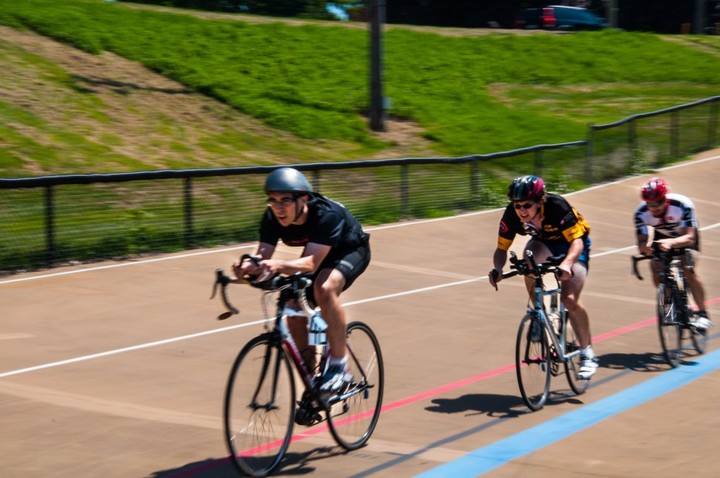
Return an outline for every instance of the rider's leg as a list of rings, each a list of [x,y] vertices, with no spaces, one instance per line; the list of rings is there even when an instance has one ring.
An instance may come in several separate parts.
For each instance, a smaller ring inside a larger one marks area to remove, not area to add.
[[[346,314],[339,298],[345,284],[345,278],[341,272],[336,269],[328,269],[321,270],[318,274],[314,286],[314,294],[316,302],[322,311],[322,315],[328,325],[327,333],[330,349],[331,357],[338,360],[344,358],[346,353]]]
[[[691,255],[689,259],[683,258],[683,273],[689,284],[694,301],[700,311],[705,311],[705,291],[703,282],[697,272],[698,260],[698,255],[697,251],[689,251]]]
[[[304,315],[300,316],[294,316],[288,316],[287,325],[295,344],[300,352],[305,363],[311,372],[317,367],[316,352],[315,347],[309,345],[308,336],[308,319]]]
[[[562,282],[562,300],[568,312],[569,318],[578,340],[580,348],[584,349],[592,344],[590,330],[588,313],[584,306],[579,299],[586,280],[587,274],[587,267],[582,263],[578,262],[573,265],[573,278]]]
[[[545,262],[547,258],[551,256],[551,252],[547,246],[539,240],[531,239],[526,245],[523,253],[523,257],[526,257],[526,251],[531,251],[536,263],[540,263]],[[527,275],[524,278],[529,297],[530,303],[534,303],[535,298],[534,295],[534,278]]]

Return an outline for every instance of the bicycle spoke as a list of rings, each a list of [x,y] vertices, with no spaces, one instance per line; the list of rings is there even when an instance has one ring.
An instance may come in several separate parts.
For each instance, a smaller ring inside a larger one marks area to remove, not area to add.
[[[522,397],[526,405],[533,411],[541,409],[544,405],[548,396],[551,377],[551,359],[546,334],[542,329],[538,329],[542,325],[529,314],[522,319],[518,332],[516,344],[516,372],[518,383]]]
[[[350,371],[353,377],[353,381],[339,396],[327,412],[329,428],[334,438],[339,445],[348,450],[354,450],[364,445],[370,437],[377,423],[381,409],[384,386],[384,374],[383,361],[378,342],[373,332],[367,325],[360,322],[354,322],[348,325],[348,350]]]
[[[580,367],[580,354],[576,352],[565,364],[565,372],[570,387],[573,392],[578,395],[583,394],[587,389],[589,384],[589,380],[582,380],[577,377]],[[565,355],[569,355],[574,352],[579,351],[579,345],[575,333],[569,320],[566,315],[565,320]]]
[[[665,284],[660,284],[658,288],[657,297],[657,304],[658,324],[660,340],[663,351],[667,361],[673,368],[679,366],[683,358],[682,339],[682,334],[683,328],[678,319],[678,313],[675,295],[672,289]]]
[[[289,445],[292,434],[295,397],[295,388],[289,361],[279,345],[272,344],[266,335],[253,340],[245,346],[234,363],[227,386],[225,400],[225,427],[226,441],[233,463],[241,472],[251,476],[265,476],[278,466]]]

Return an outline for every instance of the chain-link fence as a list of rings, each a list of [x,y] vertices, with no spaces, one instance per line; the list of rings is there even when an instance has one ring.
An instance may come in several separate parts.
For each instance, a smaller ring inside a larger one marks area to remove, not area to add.
[[[167,252],[257,239],[257,225],[266,205],[262,187],[266,174],[276,167],[260,167],[161,171],[109,174],[52,176],[0,180],[0,273],[7,273],[50,266],[66,262],[126,257],[146,253]],[[590,126],[587,140],[551,145],[540,145],[506,152],[453,158],[411,158],[335,163],[293,165],[307,174],[316,191],[345,204],[365,225],[394,222],[403,219],[445,216],[466,211],[498,207],[506,203],[505,191],[512,178],[520,174],[542,175],[552,192],[565,193],[593,184],[647,171],[717,145],[719,96],[704,100],[655,112],[632,116],[612,124]]]

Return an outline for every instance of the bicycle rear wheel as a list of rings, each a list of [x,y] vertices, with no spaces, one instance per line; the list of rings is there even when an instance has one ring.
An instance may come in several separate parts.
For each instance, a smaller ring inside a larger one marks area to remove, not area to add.
[[[665,284],[660,284],[657,293],[657,309],[659,336],[664,355],[670,366],[674,368],[680,365],[683,357],[682,342],[683,327],[678,321],[677,298],[673,289]]]
[[[687,329],[694,348],[698,354],[704,354],[706,350],[708,338],[706,332],[701,332],[691,325],[688,325]],[[684,289],[685,296],[688,298],[692,296],[690,287],[685,277],[683,277]],[[689,308],[689,304],[686,301],[686,316],[689,322],[694,316],[694,312]]]
[[[225,394],[224,411],[224,421],[226,442],[233,464],[240,472],[253,477],[266,476],[277,467],[287,451],[292,434],[295,402],[295,385],[289,360],[281,345],[269,335],[265,334],[253,339],[243,348],[232,366]]]
[[[384,366],[381,352],[377,338],[369,326],[361,322],[353,322],[347,325],[348,362],[353,379],[348,388],[338,397],[342,398],[331,405],[327,412],[328,423],[332,435],[337,443],[346,450],[354,450],[364,446],[373,432],[378,421],[381,409],[384,387]]]
[[[516,375],[520,391],[525,404],[533,411],[541,409],[548,399],[551,377],[551,356],[549,352],[547,335],[538,318],[532,313],[528,313],[522,318],[518,331],[516,345]]]
[[[579,351],[580,347],[573,329],[566,312],[563,320],[565,331],[565,354],[568,355],[572,353],[577,352],[564,363],[566,376],[570,387],[573,392],[578,395],[583,394],[587,389],[589,384],[589,380],[579,380],[577,375],[579,371],[581,361]]]

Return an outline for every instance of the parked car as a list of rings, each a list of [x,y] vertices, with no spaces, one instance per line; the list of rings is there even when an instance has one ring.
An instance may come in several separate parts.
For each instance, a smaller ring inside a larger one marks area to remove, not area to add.
[[[542,8],[529,8],[522,11],[516,22],[516,28],[533,29],[561,30],[565,31],[584,30],[596,30],[601,29],[607,26],[603,19],[599,17],[585,8],[567,6],[552,5]]]

